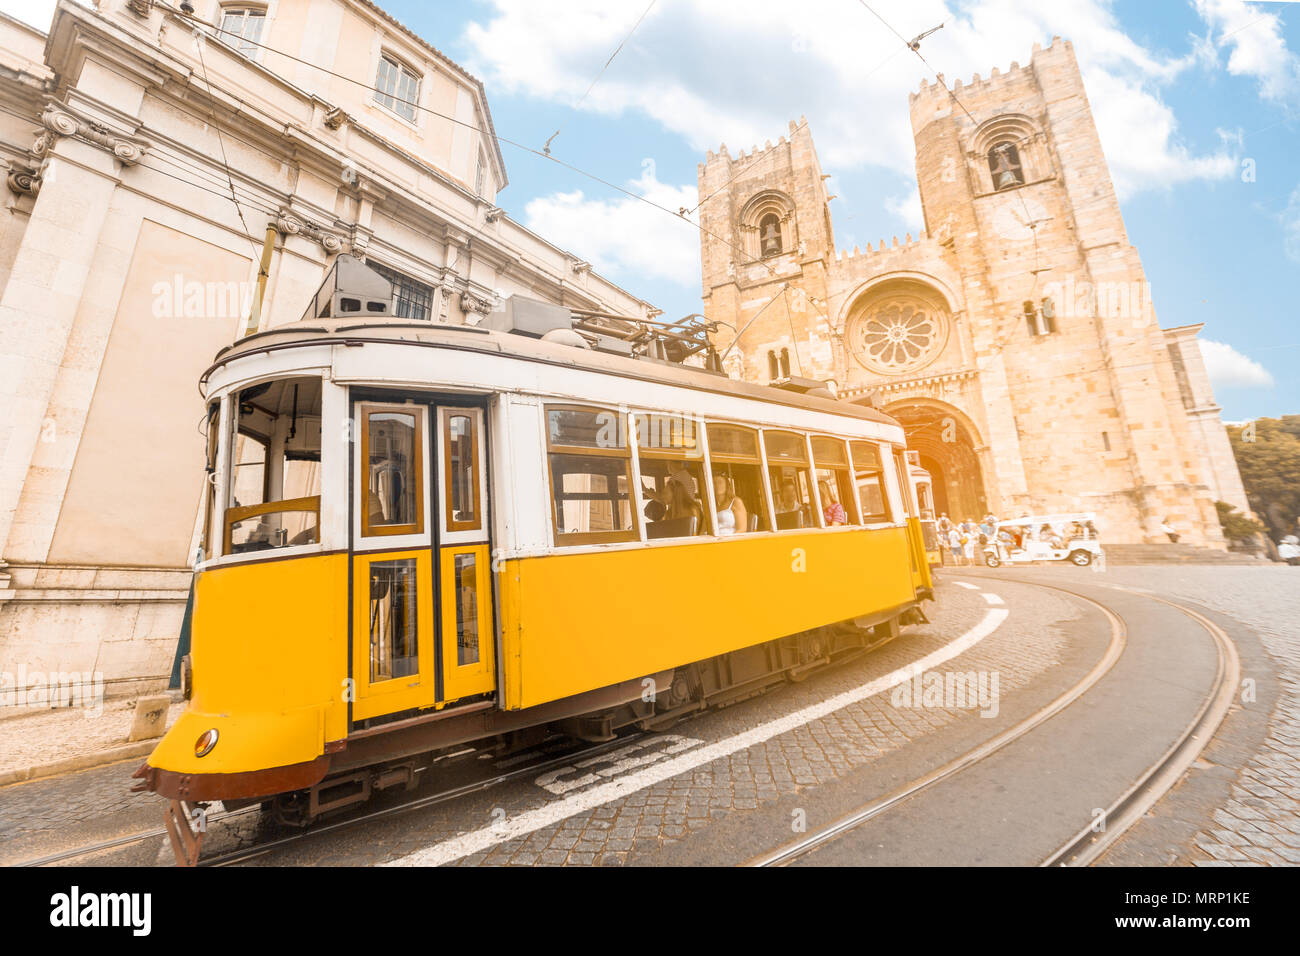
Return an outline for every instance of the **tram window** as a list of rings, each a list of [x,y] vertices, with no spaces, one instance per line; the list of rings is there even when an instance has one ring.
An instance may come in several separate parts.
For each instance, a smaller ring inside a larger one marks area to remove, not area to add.
[[[556,546],[638,540],[639,532],[632,504],[631,460],[626,431],[618,412],[597,408],[561,406],[547,406],[546,411],[549,467]]]
[[[362,516],[362,535],[380,535],[418,534],[423,532],[422,451],[423,410],[413,406],[363,406],[362,458],[366,484],[366,504]]]
[[[726,510],[727,495],[733,495],[739,500],[741,508],[733,508],[733,521],[720,517],[718,527],[719,534],[726,534],[725,525],[734,523],[734,533],[772,530],[763,478],[762,460],[759,454],[757,432],[738,426],[710,423],[707,427],[710,456],[713,474],[715,499],[720,510]],[[735,519],[742,510],[746,517],[743,525]],[[720,490],[719,479],[726,480],[726,490]]]
[[[460,553],[453,556],[454,579],[457,587],[456,604],[457,662],[459,666],[477,663],[480,658],[479,653],[477,574],[476,566],[477,556],[473,553]]]
[[[818,519],[814,514],[810,471],[808,467],[807,449],[804,436],[790,432],[766,431],[763,436],[776,515],[776,528],[781,529],[819,527]]]
[[[233,498],[235,506],[247,506],[261,504],[265,502],[267,478],[267,449],[266,440],[245,432],[241,432],[236,436],[234,472],[232,486]]]
[[[647,535],[651,539],[683,537],[710,532],[705,514],[707,495],[703,482],[703,466],[701,462],[644,456],[640,462],[640,476]]]
[[[224,518],[224,553],[233,554],[319,543],[319,532],[321,427],[321,381],[317,378],[297,378],[265,383],[242,390],[234,398],[232,466],[229,501]]]
[[[480,528],[479,509],[479,486],[477,478],[479,465],[475,417],[467,413],[447,412],[444,426],[444,454],[446,466],[447,531],[474,530]]]
[[[828,526],[860,523],[857,504],[849,471],[845,444],[844,440],[825,437],[813,437],[812,444],[815,473],[823,515],[823,523]]]
[[[314,510],[260,511],[256,514],[245,517],[241,513],[246,509],[232,508],[227,512],[228,532],[227,553],[242,553],[283,547],[318,543],[318,513]]]
[[[915,515],[915,507],[913,503],[910,479],[910,470],[903,451],[895,450],[894,459],[898,477],[902,499],[903,517],[911,517]]]
[[[707,501],[697,422],[684,415],[651,413],[634,415],[640,464],[640,477],[647,537],[651,539],[676,538],[709,533],[710,526],[706,512]]]
[[[890,517],[883,480],[883,469],[879,448],[873,443],[862,441],[851,441],[850,448],[855,482],[860,498],[864,523],[876,523],[889,521]]]
[[[370,683],[411,676],[418,672],[417,629],[417,580],[415,559],[391,560],[370,563],[370,607],[369,611]]]
[[[215,506],[219,440],[220,402],[214,402],[209,405],[206,421],[206,438],[204,512],[204,518],[202,530],[203,552],[205,557],[211,557],[213,548],[213,517]]]

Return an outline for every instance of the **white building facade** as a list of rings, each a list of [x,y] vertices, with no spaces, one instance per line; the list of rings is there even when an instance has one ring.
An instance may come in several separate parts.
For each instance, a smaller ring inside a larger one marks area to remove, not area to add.
[[[396,315],[472,325],[514,293],[576,308],[640,317],[656,314],[650,305],[591,272],[590,266],[514,222],[495,204],[507,174],[481,82],[366,0],[271,0],[261,5],[200,0],[192,20],[173,7],[136,0],[103,0],[95,10],[60,0],[47,34],[0,16],[0,171],[7,177],[0,237],[0,672],[101,671],[111,695],[159,687],[170,670],[190,582],[204,482],[203,406],[196,383],[216,351],[245,332],[268,226],[274,238],[259,329],[298,320],[339,252],[363,257],[395,283]]]

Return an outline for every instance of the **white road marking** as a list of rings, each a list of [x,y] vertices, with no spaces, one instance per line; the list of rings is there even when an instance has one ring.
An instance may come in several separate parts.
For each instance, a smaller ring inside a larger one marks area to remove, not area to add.
[[[974,584],[960,581],[956,581],[955,584],[960,587],[970,590],[980,590],[979,586]]]
[[[1006,609],[990,608],[980,622],[955,640],[920,659],[861,686],[717,742],[688,751],[628,775],[579,792],[489,826],[465,833],[382,864],[386,866],[436,866],[450,863],[536,831],[743,750],[884,692],[961,654],[997,630],[1010,614]]]
[[[1005,605],[1003,599],[998,595],[990,593],[983,593],[982,596],[987,603],[991,605]]]
[[[543,774],[534,781],[537,785],[556,795],[561,795],[618,775],[639,766],[643,766],[703,744],[702,740],[666,734],[646,738],[606,754],[602,754]],[[601,768],[576,777],[570,775],[593,767]],[[637,753],[654,747],[646,753]],[[602,763],[610,766],[600,767]]]

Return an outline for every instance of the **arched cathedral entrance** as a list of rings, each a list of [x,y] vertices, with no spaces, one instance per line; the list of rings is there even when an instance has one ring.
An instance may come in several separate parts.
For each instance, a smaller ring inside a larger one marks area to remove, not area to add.
[[[903,424],[909,448],[919,453],[920,463],[931,474],[936,508],[939,514],[945,513],[956,522],[970,517],[978,522],[989,509],[977,448],[981,444],[970,420],[954,407],[938,401],[925,399],[902,399],[882,409]]]

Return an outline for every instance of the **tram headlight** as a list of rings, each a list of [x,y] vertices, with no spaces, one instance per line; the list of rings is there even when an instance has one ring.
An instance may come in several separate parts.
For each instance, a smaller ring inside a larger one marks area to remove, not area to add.
[[[200,758],[206,756],[216,746],[219,736],[217,729],[213,728],[206,731],[196,740],[194,752],[196,757]]]

